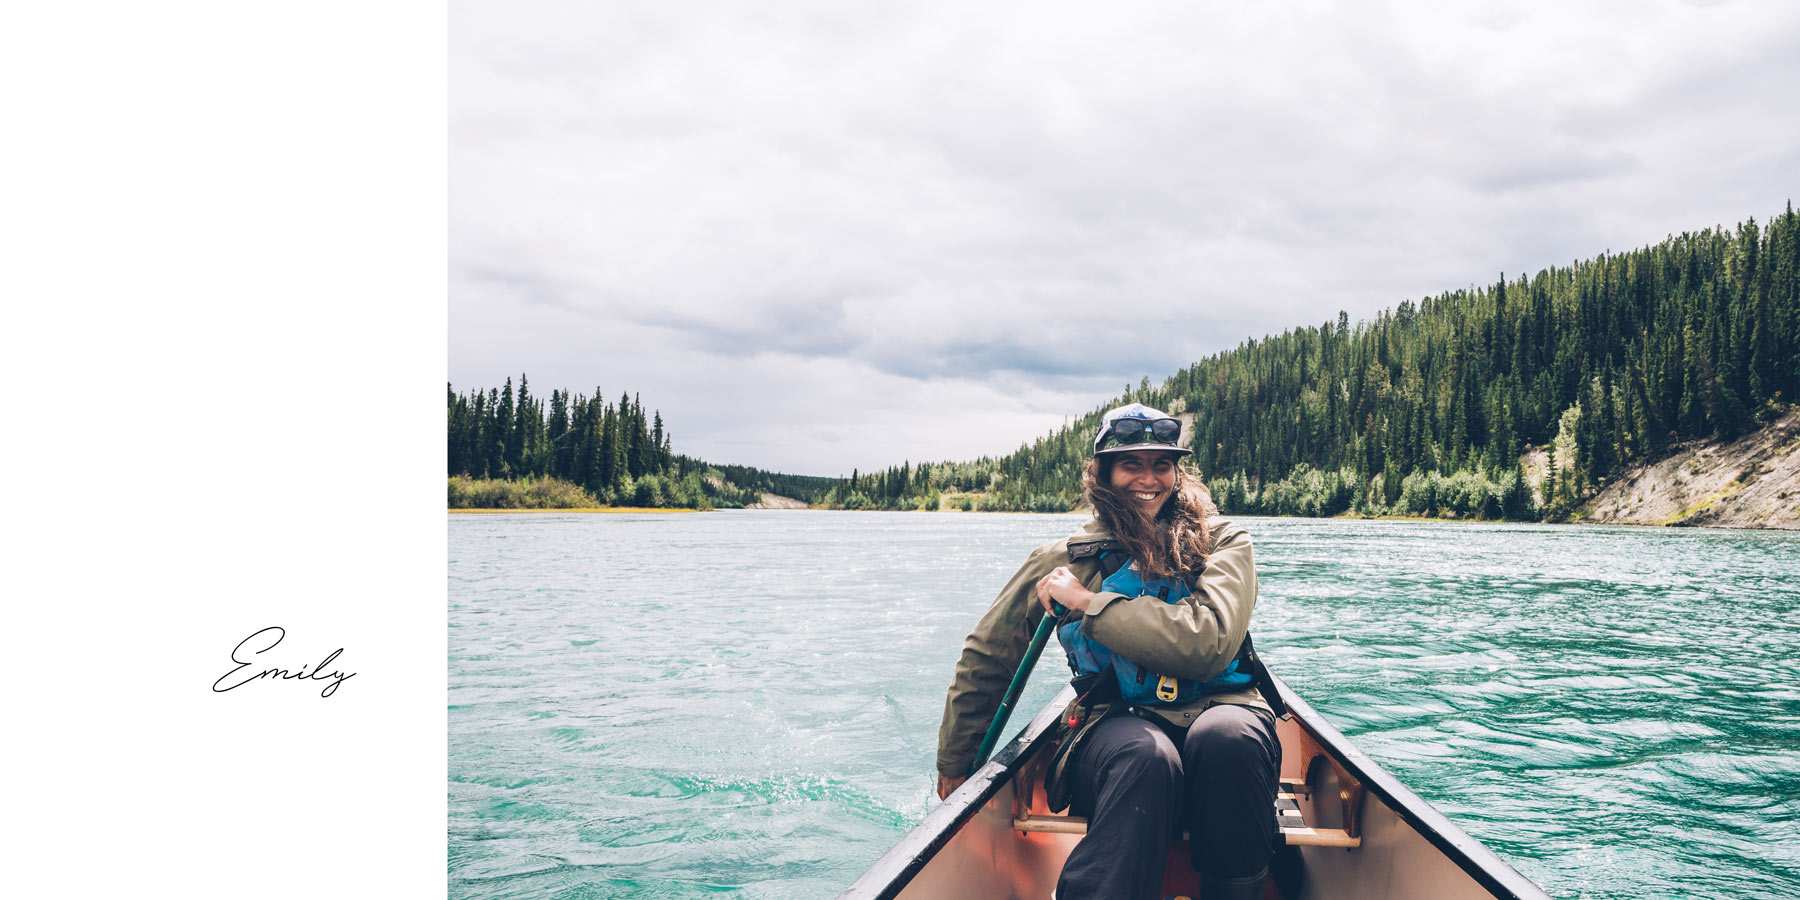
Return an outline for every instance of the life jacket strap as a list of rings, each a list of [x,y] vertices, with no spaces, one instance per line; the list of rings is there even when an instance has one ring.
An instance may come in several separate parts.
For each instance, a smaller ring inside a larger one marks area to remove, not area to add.
[[[1107,538],[1100,538],[1080,541],[1071,541],[1068,545],[1069,556],[1072,562],[1079,562],[1111,554],[1114,551],[1120,551],[1124,549],[1123,543],[1115,539]],[[1114,572],[1122,562],[1114,565]]]
[[[1237,656],[1241,668],[1248,671],[1256,688],[1277,718],[1287,715],[1287,710],[1268,670],[1255,650],[1250,635],[1247,631]]]

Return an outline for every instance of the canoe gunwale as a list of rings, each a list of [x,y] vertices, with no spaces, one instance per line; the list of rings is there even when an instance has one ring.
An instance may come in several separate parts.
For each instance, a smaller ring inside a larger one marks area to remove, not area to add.
[[[1366,755],[1278,677],[1270,673],[1289,712],[1368,792],[1383,800],[1384,804],[1466,873],[1497,897],[1518,900],[1549,900],[1548,895],[1483,844],[1471,836]]]

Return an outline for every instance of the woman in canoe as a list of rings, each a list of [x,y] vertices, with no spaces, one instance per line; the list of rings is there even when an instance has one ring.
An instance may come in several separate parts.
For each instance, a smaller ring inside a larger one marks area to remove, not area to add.
[[[1169,839],[1186,828],[1206,900],[1258,899],[1277,843],[1273,804],[1280,758],[1273,713],[1252,680],[1258,666],[1246,638],[1258,587],[1249,536],[1221,518],[1198,474],[1181,464],[1180,421],[1135,402],[1105,414],[1081,481],[1094,517],[1079,533],[1035,549],[966,639],[942,717],[937,756],[939,797],[946,797],[970,775],[979,743],[1041,617],[1055,604],[1063,608],[1057,629],[1080,696],[1062,717],[1063,738],[1047,780],[1051,808],[1089,819],[1088,831],[1070,854],[1056,886],[1058,900],[1158,898]]]

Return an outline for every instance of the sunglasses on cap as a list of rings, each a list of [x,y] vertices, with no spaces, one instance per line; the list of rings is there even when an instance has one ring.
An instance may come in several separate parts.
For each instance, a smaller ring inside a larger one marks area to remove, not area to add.
[[[1180,419],[1169,417],[1150,420],[1135,418],[1122,418],[1114,422],[1100,441],[1099,451],[1110,447],[1130,445],[1148,442],[1157,444],[1176,445],[1181,429]]]

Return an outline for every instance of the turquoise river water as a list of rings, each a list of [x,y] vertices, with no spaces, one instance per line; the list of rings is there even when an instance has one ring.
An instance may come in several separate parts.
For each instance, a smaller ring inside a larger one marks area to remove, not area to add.
[[[684,515],[453,515],[449,523],[448,894],[466,898],[833,898],[934,805],[932,759],[943,696],[962,637],[1031,547],[1075,530],[1079,516],[742,511]],[[1262,590],[1253,629],[1271,667],[1382,765],[1556,898],[1800,898],[1800,533],[1242,518],[1254,537]],[[1067,669],[1052,642],[1010,732],[1059,690]]]

